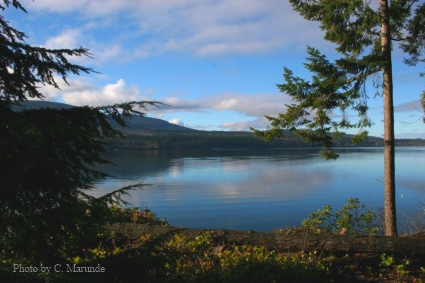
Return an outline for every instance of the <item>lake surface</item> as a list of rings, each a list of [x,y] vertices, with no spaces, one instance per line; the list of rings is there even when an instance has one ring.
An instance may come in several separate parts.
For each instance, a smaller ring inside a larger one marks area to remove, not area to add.
[[[121,150],[110,153],[105,157],[120,166],[99,165],[96,169],[118,177],[108,179],[96,184],[96,188],[91,193],[98,196],[128,185],[140,182],[151,184],[142,190],[133,191],[130,197],[125,198],[132,206],[147,207],[161,218],[166,218],[172,226],[195,228],[218,228],[242,230],[268,231],[289,226],[296,226],[312,212],[328,204],[335,210],[339,210],[349,197],[356,197],[370,209],[376,210],[383,205],[383,148],[341,148],[335,150],[341,155],[337,161],[325,161],[316,149],[238,150]],[[420,147],[396,148],[396,190],[399,227],[401,231],[405,228],[405,220],[423,209],[425,192],[425,147]]]

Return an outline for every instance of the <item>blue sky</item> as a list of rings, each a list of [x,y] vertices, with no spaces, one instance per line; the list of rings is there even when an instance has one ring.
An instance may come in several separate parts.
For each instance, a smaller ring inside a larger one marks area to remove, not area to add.
[[[150,108],[148,115],[199,130],[247,130],[252,127],[261,129],[270,124],[262,115],[275,116],[286,111],[285,105],[291,102],[289,96],[279,92],[276,85],[284,83],[282,75],[284,66],[292,70],[295,75],[308,79],[311,75],[302,68],[307,55],[306,50],[307,45],[317,48],[329,58],[336,58],[335,46],[323,40],[323,33],[316,23],[305,20],[293,10],[287,1],[277,0],[207,0],[203,1],[191,0],[89,0],[60,1],[54,0],[20,0],[29,14],[8,9],[2,13],[12,26],[26,33],[28,37],[27,43],[52,48],[70,48],[84,46],[93,54],[93,58],[76,58],[74,62],[94,69],[100,73],[69,77],[70,87],[60,81],[61,91],[46,86],[42,91],[46,100],[78,105],[105,105],[134,100],[153,100],[169,104],[160,108]],[[396,48],[394,54],[395,128],[397,138],[425,138],[425,126],[421,118],[424,112],[419,103],[420,96],[424,88],[425,79],[418,74],[424,71],[424,66],[408,67],[402,63],[403,54]],[[369,87],[369,115],[375,125],[369,130],[371,136],[383,136],[383,124],[382,97],[373,98],[376,90]],[[356,116],[351,114],[350,119],[356,122]],[[340,113],[335,113],[336,120],[340,117]]]

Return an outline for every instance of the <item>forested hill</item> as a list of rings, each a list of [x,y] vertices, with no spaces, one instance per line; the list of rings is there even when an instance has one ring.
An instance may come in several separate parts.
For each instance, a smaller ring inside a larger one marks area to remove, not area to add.
[[[169,122],[159,119],[135,115],[132,119],[125,120],[129,129],[137,131],[195,131],[195,130],[185,127],[169,123]],[[36,109],[44,108],[61,109],[68,109],[74,107],[74,106],[67,104],[54,102],[44,101],[28,101],[24,102],[21,102],[19,107],[18,105],[13,106],[13,111],[18,111]],[[111,125],[117,128],[122,129],[115,121],[111,120]]]
[[[303,142],[296,135],[286,130],[283,138],[270,142],[266,142],[254,137],[251,132],[206,131],[199,131],[169,123],[163,120],[147,117],[136,116],[128,121],[127,119],[128,128],[121,129],[128,139],[116,139],[108,140],[108,144],[114,148],[164,149],[239,149],[284,148],[317,147],[321,145],[310,145]],[[43,108],[50,108],[57,109],[70,108],[74,106],[60,103],[41,101],[28,101],[19,106],[14,107],[15,111]],[[383,138],[369,137],[368,141],[357,144],[352,144],[350,139],[353,136],[347,135],[340,139],[335,140],[335,146],[339,147],[362,146],[383,146]],[[396,139],[396,146],[425,146],[425,140],[421,139]],[[117,127],[120,127],[117,124],[111,123]]]
[[[151,149],[258,149],[287,148],[320,147],[318,144],[314,145],[307,144],[300,140],[300,138],[288,131],[284,131],[284,137],[270,142],[266,142],[253,136],[252,132],[202,131],[181,131],[177,132],[169,131],[140,131],[124,130],[127,139],[119,139],[109,140],[108,143],[114,148],[128,148]],[[354,146],[371,147],[383,147],[383,138],[369,137],[368,141],[357,144],[352,144],[351,141],[352,136],[347,135],[340,139],[335,139],[335,147],[350,147]],[[425,140],[421,139],[400,139],[396,141],[396,146],[425,146]]]
[[[12,106],[13,111],[17,111],[28,110],[44,108],[61,109],[68,109],[74,107],[74,106],[67,104],[55,102],[45,101],[40,101],[30,100],[32,101],[19,102],[19,104],[16,104]]]

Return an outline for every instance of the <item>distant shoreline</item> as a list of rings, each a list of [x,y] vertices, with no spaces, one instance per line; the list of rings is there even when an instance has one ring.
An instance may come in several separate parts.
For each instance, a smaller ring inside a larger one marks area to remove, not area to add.
[[[283,138],[268,142],[262,140],[253,136],[252,132],[218,132],[196,131],[148,131],[122,130],[127,139],[112,139],[106,140],[109,148],[136,149],[159,149],[163,150],[182,149],[221,150],[245,150],[276,149],[292,149],[296,148],[309,149],[321,149],[322,147],[318,144],[311,145],[302,141],[298,136],[288,131],[285,132]],[[352,135],[346,135],[339,139],[334,139],[334,148],[377,148],[385,146],[382,138],[373,137],[369,137],[367,141],[354,144],[351,141]],[[395,147],[425,146],[425,140],[421,139],[395,139]]]

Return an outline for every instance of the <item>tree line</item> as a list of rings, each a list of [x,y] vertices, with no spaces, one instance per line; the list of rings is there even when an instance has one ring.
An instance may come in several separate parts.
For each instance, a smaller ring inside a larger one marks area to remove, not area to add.
[[[303,148],[320,147],[321,143],[304,143],[302,139],[290,131],[285,131],[282,138],[267,142],[257,138],[250,132],[202,131],[123,131],[126,139],[109,139],[107,142],[109,149],[122,148],[145,149],[261,149],[284,148]],[[384,147],[384,142],[383,138],[371,137],[354,145],[351,135],[346,135],[339,138],[335,138],[333,142],[335,147]],[[398,139],[394,142],[396,146],[425,146],[425,140],[421,139]]]

